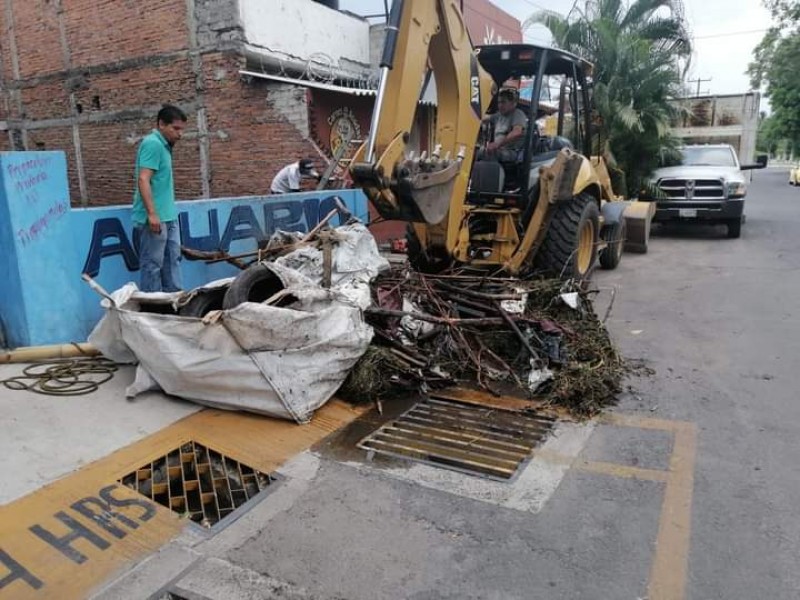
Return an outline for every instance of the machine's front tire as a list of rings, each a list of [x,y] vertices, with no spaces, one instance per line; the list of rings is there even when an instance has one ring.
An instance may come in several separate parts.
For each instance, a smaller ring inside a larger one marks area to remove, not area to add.
[[[599,231],[599,210],[596,200],[590,194],[582,193],[569,200],[561,202],[556,208],[544,240],[534,260],[535,266],[561,278],[584,280],[590,275],[595,262]]]

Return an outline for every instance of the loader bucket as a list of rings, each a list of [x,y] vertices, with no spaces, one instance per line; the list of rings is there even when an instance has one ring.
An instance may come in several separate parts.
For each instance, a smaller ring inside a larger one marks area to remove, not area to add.
[[[624,211],[623,214],[627,231],[624,249],[625,251],[639,253],[647,253],[651,223],[656,210],[656,204],[653,202],[631,201]]]

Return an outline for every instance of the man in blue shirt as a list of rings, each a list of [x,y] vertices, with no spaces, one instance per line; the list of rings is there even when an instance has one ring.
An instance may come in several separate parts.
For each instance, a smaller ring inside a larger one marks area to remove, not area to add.
[[[172,149],[181,137],[187,121],[187,115],[180,109],[171,105],[164,105],[157,115],[157,128],[143,138],[138,148],[135,169],[135,187],[132,216],[134,225],[139,232],[140,288],[146,292],[172,292],[181,290],[181,280],[179,266],[180,252],[180,239],[175,198],[172,162]]]

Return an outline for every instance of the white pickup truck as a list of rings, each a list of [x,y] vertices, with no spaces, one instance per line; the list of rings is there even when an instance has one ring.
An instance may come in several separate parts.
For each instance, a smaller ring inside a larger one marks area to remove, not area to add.
[[[740,238],[743,216],[744,198],[747,191],[747,181],[742,171],[766,167],[766,156],[759,156],[755,165],[740,165],[735,150],[728,144],[688,145],[680,149],[681,158],[678,164],[657,169],[650,178],[651,182],[661,192],[641,199],[655,201],[657,206],[654,221],[695,221],[726,225],[729,238]]]

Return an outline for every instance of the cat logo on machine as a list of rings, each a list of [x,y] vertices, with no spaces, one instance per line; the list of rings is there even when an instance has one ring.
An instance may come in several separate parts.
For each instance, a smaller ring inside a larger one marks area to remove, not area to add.
[[[480,81],[477,58],[472,55],[470,69],[470,103],[473,111],[478,118],[482,118],[481,104]]]

